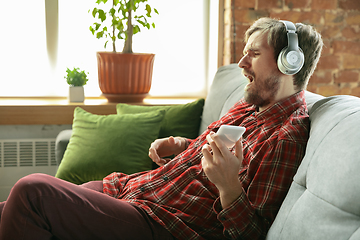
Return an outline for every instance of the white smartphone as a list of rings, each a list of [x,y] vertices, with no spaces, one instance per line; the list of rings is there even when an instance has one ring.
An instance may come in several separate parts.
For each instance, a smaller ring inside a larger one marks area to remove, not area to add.
[[[246,130],[246,128],[245,127],[230,125],[221,125],[219,129],[216,134],[220,136],[222,140],[228,148],[231,148],[240,138]]]

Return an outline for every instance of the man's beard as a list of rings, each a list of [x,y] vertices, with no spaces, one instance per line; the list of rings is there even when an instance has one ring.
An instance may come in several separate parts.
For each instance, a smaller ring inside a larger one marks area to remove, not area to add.
[[[253,104],[258,107],[263,107],[268,105],[273,102],[277,93],[279,89],[280,85],[279,75],[275,73],[270,76],[263,81],[259,83],[259,80],[255,79],[255,81],[251,82],[249,88],[245,89],[244,97],[246,102],[250,104]],[[254,73],[250,73],[252,74],[250,75],[254,77]]]

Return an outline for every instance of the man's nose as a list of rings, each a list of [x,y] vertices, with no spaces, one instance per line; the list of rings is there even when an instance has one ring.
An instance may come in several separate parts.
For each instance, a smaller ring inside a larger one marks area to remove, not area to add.
[[[247,54],[243,56],[240,60],[238,64],[239,67],[242,68],[249,68],[250,64],[249,58],[248,54]]]

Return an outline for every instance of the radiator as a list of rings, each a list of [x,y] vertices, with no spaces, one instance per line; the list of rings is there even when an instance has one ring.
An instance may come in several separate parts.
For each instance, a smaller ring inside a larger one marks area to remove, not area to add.
[[[57,168],[55,157],[55,139],[10,139],[12,140],[1,139],[0,142],[0,201],[6,200],[11,188],[16,182],[16,181],[25,176],[32,173],[43,173],[55,176]]]

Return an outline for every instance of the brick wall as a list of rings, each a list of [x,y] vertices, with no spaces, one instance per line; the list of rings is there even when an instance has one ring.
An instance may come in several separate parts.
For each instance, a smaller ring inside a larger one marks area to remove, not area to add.
[[[244,45],[243,40],[243,36],[246,29],[251,25],[253,21],[261,17],[270,17],[304,23],[313,25],[322,34],[325,45],[322,55],[317,68],[308,85],[308,90],[327,96],[341,94],[346,94],[360,96],[360,0],[224,0],[224,40],[223,65],[236,62],[241,58]]]

